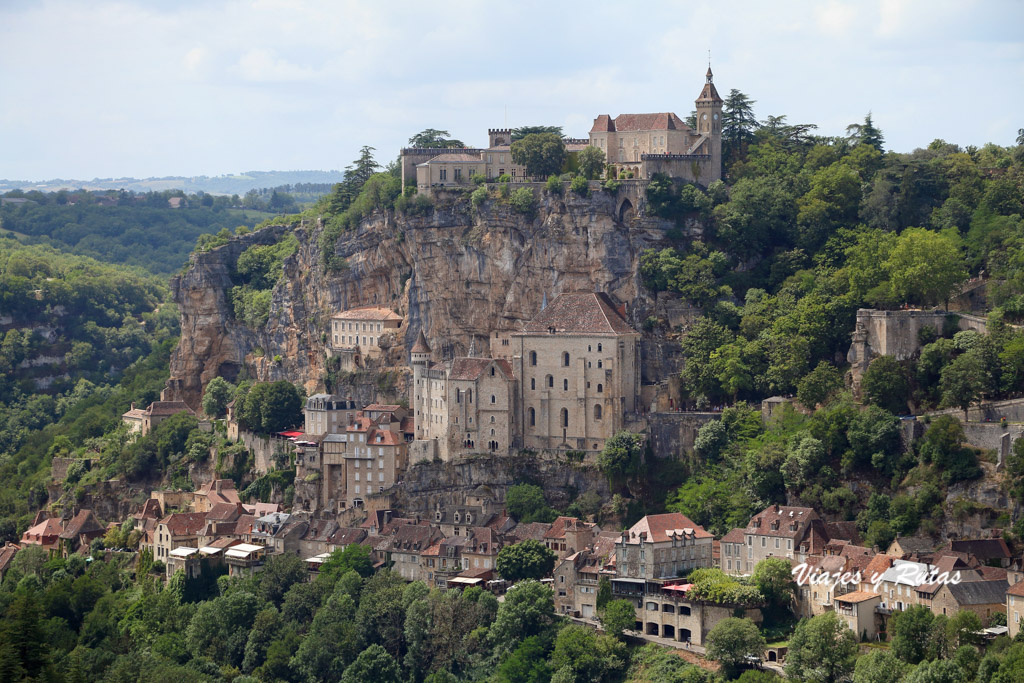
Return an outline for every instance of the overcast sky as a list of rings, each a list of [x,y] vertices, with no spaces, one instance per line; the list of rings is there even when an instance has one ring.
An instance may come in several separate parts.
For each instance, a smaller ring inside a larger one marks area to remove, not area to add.
[[[485,144],[487,127],[560,124],[568,135],[585,137],[596,115],[664,111],[689,114],[703,82],[709,50],[719,92],[737,88],[755,100],[757,117],[786,114],[792,123],[818,123],[822,134],[838,134],[871,110],[891,149],[907,151],[939,138],[960,144],[1012,144],[1024,121],[1024,1],[828,0],[777,2],[436,2],[255,0],[77,1],[0,0],[0,178],[31,180],[131,176],[214,175],[251,170],[328,170],[346,167],[365,143],[374,147],[381,162],[393,158],[408,137],[426,127],[446,129],[469,145]]]

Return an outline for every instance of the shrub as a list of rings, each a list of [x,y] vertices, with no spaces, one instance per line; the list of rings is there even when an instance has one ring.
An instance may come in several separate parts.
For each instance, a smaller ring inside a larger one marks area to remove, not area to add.
[[[488,197],[488,192],[486,187],[482,186],[472,192],[471,197],[471,201],[474,207],[479,207],[485,202]]]
[[[603,186],[604,190],[613,193],[617,192],[621,185],[620,182],[612,178],[606,180]]]
[[[504,199],[509,199],[511,192],[511,185],[507,182],[499,182],[499,192],[500,196]]]
[[[511,193],[510,199],[510,203],[513,209],[518,212],[524,214],[531,214],[534,208],[534,195],[530,188],[525,187],[518,189]]]
[[[484,175],[477,173],[473,173],[470,177],[471,182],[476,185],[482,185],[486,182],[486,178]]]
[[[511,183],[511,176],[508,174],[501,174],[497,179],[498,184],[499,183]]]
[[[554,195],[562,195],[563,189],[561,181],[557,175],[552,175],[548,177],[546,187],[547,191]]]
[[[581,176],[577,176],[570,182],[570,189],[575,193],[582,196],[587,196],[589,193],[589,183],[585,177]]]

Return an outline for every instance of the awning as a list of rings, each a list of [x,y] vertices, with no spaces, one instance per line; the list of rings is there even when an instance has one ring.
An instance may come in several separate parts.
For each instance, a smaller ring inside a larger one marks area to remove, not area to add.
[[[457,576],[448,579],[447,582],[448,584],[471,585],[475,585],[483,582],[483,579],[477,578],[461,577]]]
[[[646,584],[646,579],[624,578],[620,577],[612,578],[612,582],[624,582],[640,584]]]
[[[692,588],[693,584],[675,584],[671,585],[667,585],[662,587],[663,590],[668,590],[672,591],[685,592],[689,591]]]

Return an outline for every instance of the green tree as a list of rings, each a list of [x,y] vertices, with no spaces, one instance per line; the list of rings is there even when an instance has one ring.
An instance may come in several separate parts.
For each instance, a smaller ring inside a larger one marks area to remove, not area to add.
[[[858,648],[856,636],[841,618],[831,611],[799,622],[789,644],[785,669],[788,678],[809,683],[826,683],[848,680],[853,672]]]
[[[787,606],[795,595],[796,585],[792,575],[792,566],[789,561],[781,558],[768,558],[759,562],[755,567],[751,578],[767,601],[778,606]]]
[[[210,417],[218,418],[224,415],[228,404],[233,398],[236,387],[219,376],[212,378],[207,385],[204,391],[202,402],[203,411]]]
[[[352,570],[364,579],[373,573],[373,563],[371,557],[371,547],[353,543],[342,549],[335,550],[321,566],[319,574],[329,579],[338,579]]]
[[[275,382],[254,384],[246,393],[243,405],[238,414],[239,423],[244,428],[265,434],[278,432],[301,423],[303,402],[299,390],[292,384],[283,379]]]
[[[908,665],[897,658],[895,654],[887,650],[874,650],[857,658],[853,676],[853,683],[899,683],[909,669]]]
[[[624,667],[626,651],[625,645],[617,639],[609,636],[599,636],[591,628],[577,624],[571,624],[559,629],[551,659],[553,669],[558,671],[567,667],[573,671],[576,681],[591,681],[598,682],[608,680],[619,670]]]
[[[883,151],[884,137],[881,131],[874,124],[870,111],[866,116],[863,124],[852,124],[847,127],[848,138],[854,145],[867,145],[873,147],[879,151]]]
[[[737,160],[745,153],[747,146],[754,140],[754,134],[758,128],[759,124],[753,110],[753,105],[757,103],[747,95],[736,89],[731,89],[723,104],[722,134],[723,156],[730,162]]]
[[[605,475],[612,479],[625,477],[636,473],[640,468],[646,443],[645,435],[621,431],[606,441],[604,448],[598,458],[598,466]]]
[[[927,607],[920,605],[911,605],[905,611],[893,613],[889,626],[889,632],[891,636],[891,651],[902,660],[910,664],[917,664],[926,657],[929,638],[935,617]]]
[[[516,584],[506,593],[505,600],[499,607],[496,618],[488,632],[488,639],[499,655],[511,652],[523,641],[532,636],[539,636],[548,632],[554,622],[555,616],[552,590],[538,581],[526,580]]]
[[[346,668],[341,679],[342,683],[365,683],[371,681],[375,683],[403,683],[403,679],[398,662],[382,647],[377,644],[372,644],[363,650],[351,665]]]
[[[822,361],[799,382],[797,388],[797,397],[801,404],[812,410],[819,404],[824,404],[833,394],[842,389],[843,385],[843,377],[837,368],[826,361]]]
[[[967,419],[969,406],[974,402],[980,399],[987,385],[987,370],[981,356],[973,349],[955,358],[942,369],[940,376],[940,387],[942,394],[942,404],[946,406],[955,406],[964,411],[965,420]]]
[[[536,125],[534,126],[524,126],[516,128],[512,130],[512,143],[533,134],[552,134],[561,138],[563,135],[562,126],[557,126]]]
[[[764,653],[766,642],[753,622],[745,618],[730,617],[718,622],[707,635],[706,653],[708,657],[719,662],[727,674],[733,676],[748,663],[749,658],[754,657],[760,660]]]
[[[962,282],[968,278],[962,254],[962,241],[955,229],[948,229],[941,232],[936,232],[921,228],[908,228],[900,234],[883,266],[888,275],[896,300],[925,305],[944,303]]]
[[[513,162],[519,165],[525,166],[527,175],[534,177],[544,177],[560,173],[567,154],[565,144],[560,135],[553,133],[531,133],[511,143],[510,151]]]
[[[502,661],[497,673],[496,679],[498,683],[549,683],[551,676],[551,669],[547,662],[547,652],[539,636],[531,636],[524,639],[512,653]]]
[[[589,180],[599,179],[605,167],[605,154],[603,150],[592,146],[588,146],[577,154],[577,162],[579,170],[582,176]]]
[[[554,567],[556,556],[540,542],[533,539],[528,539],[512,545],[504,546],[499,552],[495,567],[497,571],[503,578],[514,582],[529,579],[538,580],[550,574]]]
[[[897,415],[906,413],[910,387],[906,371],[900,363],[894,357],[886,355],[878,357],[872,360],[862,378],[861,385],[861,391],[865,402],[877,406]]]
[[[608,602],[600,616],[601,625],[607,633],[621,639],[624,631],[633,629],[636,621],[634,607],[630,600],[613,600]]]
[[[938,659],[933,661],[923,662],[903,679],[903,683],[965,683],[964,673],[955,661]]]
[[[558,514],[547,505],[542,488],[532,484],[517,484],[510,487],[506,493],[505,504],[508,513],[519,522],[523,523],[540,522],[549,523],[553,521]]]
[[[966,439],[962,424],[951,415],[941,415],[934,419],[923,437],[918,443],[918,450],[922,460],[926,463],[933,463],[946,484],[949,484],[979,476],[980,472],[974,451],[962,445]]]
[[[409,146],[415,148],[461,148],[466,146],[462,141],[449,138],[450,134],[447,130],[441,130],[428,128],[411,137],[408,142]]]

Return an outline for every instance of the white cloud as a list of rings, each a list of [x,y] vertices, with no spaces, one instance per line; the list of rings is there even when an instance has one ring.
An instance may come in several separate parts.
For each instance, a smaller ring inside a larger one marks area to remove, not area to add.
[[[858,12],[855,6],[836,0],[830,0],[817,6],[814,11],[817,27],[823,32],[833,36],[847,37],[850,32],[855,29],[855,22]]]
[[[286,59],[278,57],[273,50],[266,48],[257,48],[249,50],[242,54],[234,68],[237,73],[246,81],[262,83],[306,81],[312,80],[316,75],[313,69],[292,63]]]

